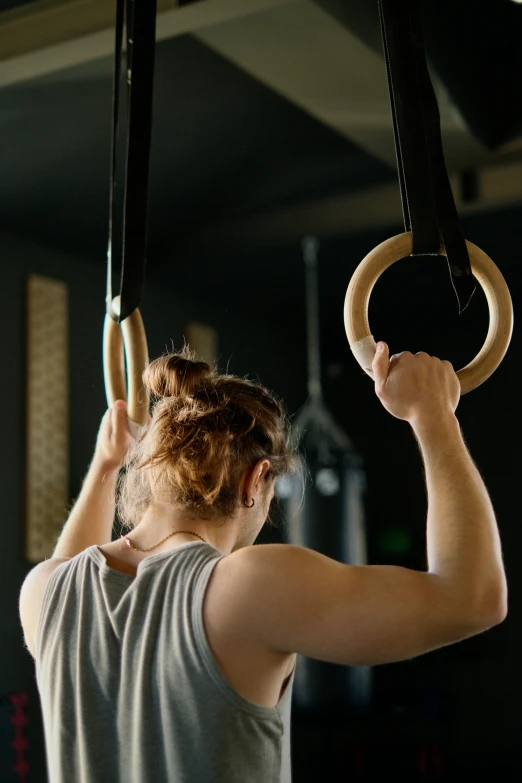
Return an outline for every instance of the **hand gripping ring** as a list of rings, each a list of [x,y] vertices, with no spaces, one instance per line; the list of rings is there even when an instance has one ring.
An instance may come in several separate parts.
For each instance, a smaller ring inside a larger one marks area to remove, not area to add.
[[[107,401],[110,407],[117,399],[127,400],[128,418],[134,436],[139,427],[149,421],[149,408],[150,396],[142,381],[142,375],[148,364],[148,354],[147,341],[143,322],[140,311],[136,309],[119,324],[107,313],[105,317],[103,340],[103,357],[104,377]],[[120,307],[119,296],[112,301],[112,310],[117,316]]]
[[[491,259],[475,245],[466,241],[473,274],[485,293],[489,311],[489,327],[485,343],[476,357],[465,367],[457,372],[463,394],[476,388],[492,375],[503,359],[510,343],[513,327],[513,307],[508,287],[500,271]],[[350,281],[345,299],[344,312],[345,327],[349,343],[355,358],[368,375],[372,376],[372,362],[375,354],[376,344],[370,330],[368,315],[369,300],[375,284],[383,272],[395,262],[412,254],[412,233],[404,233],[384,241],[370,252],[357,267]],[[440,254],[445,256],[445,250],[441,247]]]

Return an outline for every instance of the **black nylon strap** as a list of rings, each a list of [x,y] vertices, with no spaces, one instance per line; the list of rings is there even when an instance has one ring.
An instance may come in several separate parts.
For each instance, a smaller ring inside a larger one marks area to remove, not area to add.
[[[152,121],[156,12],[156,0],[117,0],[113,95],[112,140],[110,186],[110,204],[109,237],[107,260],[107,288],[106,309],[113,319],[121,322],[140,305],[144,286],[146,261],[147,205]],[[126,64],[127,68],[128,102],[125,184],[124,189],[122,251],[119,291],[121,299],[119,315],[112,310],[114,268],[115,229],[117,210],[116,186],[117,140],[124,21],[126,22],[127,46]]]
[[[438,255],[441,241],[446,251],[451,280],[457,297],[460,313],[467,307],[476,287],[445,164],[442,142],[438,104],[427,67],[418,0],[378,0],[392,116],[405,229],[412,232],[413,248],[412,255]]]

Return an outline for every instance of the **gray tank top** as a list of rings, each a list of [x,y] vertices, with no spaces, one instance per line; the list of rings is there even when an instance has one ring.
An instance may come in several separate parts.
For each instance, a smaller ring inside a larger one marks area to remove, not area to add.
[[[293,674],[277,707],[260,707],[240,695],[225,679],[210,650],[204,630],[202,608],[207,583],[222,554],[209,545],[197,541],[141,561],[135,579],[110,568],[96,545],[55,569],[46,588],[36,641],[36,671],[44,722],[49,783],[287,783],[291,781],[290,752],[290,720]]]

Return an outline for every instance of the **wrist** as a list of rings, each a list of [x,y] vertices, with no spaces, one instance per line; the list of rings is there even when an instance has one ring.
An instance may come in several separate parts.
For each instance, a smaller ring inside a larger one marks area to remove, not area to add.
[[[121,467],[121,463],[116,461],[105,455],[96,451],[91,464],[91,469],[97,473],[110,476],[112,475],[117,476]]]
[[[440,412],[436,414],[432,412],[418,414],[409,422],[416,436],[420,440],[425,439],[431,439],[438,436],[447,437],[453,434],[460,434],[460,425],[454,412],[449,410],[444,412]]]

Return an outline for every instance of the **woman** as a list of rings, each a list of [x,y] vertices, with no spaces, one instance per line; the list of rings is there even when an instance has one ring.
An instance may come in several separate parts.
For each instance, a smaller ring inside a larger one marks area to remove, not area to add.
[[[93,460],[79,498],[62,533],[52,559],[39,565],[28,576],[21,591],[20,610],[27,646],[35,658],[45,729],[50,783],[162,782],[219,783],[288,783],[290,779],[290,703],[296,653],[343,664],[374,664],[401,660],[476,634],[502,621],[506,613],[506,584],[495,518],[487,492],[463,442],[455,415],[460,387],[452,366],[424,354],[389,357],[387,345],[380,343],[373,367],[377,394],[389,413],[411,423],[425,461],[428,502],[428,573],[393,567],[351,567],[304,548],[281,545],[252,546],[267,517],[276,479],[294,467],[285,415],[278,401],[262,386],[236,377],[219,375],[185,353],[168,355],[151,363],[143,379],[155,398],[151,421],[134,444],[127,428],[125,404],[117,403],[103,419]],[[119,514],[130,533],[111,543],[116,480],[123,461],[125,468],[118,495]]]

